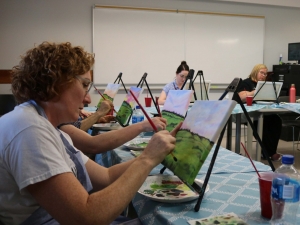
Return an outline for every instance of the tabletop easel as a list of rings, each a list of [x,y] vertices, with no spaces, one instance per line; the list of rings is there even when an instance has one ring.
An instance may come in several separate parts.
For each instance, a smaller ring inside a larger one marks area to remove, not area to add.
[[[256,93],[253,97],[254,102],[255,101],[254,99],[266,83],[266,82],[271,80],[272,83],[275,96],[275,101],[278,105],[279,103],[278,98],[277,94],[278,95],[275,82],[272,75],[274,74],[270,72],[267,75],[267,76],[264,83],[260,87]]]
[[[194,74],[194,70],[192,69],[190,69],[186,78],[181,88],[181,90],[183,90],[188,80],[189,80],[189,85],[188,90],[193,90],[194,99],[197,100],[197,96],[195,90],[193,80]]]
[[[122,77],[122,72],[120,72],[115,81],[114,82],[114,83],[118,82],[119,85],[120,81],[122,85],[127,95],[127,93],[128,93],[126,88],[123,82]]]
[[[275,172],[275,168],[269,157],[269,156],[254,126],[244,105],[237,92],[238,86],[242,80],[241,78],[235,78],[226,89],[225,91],[219,99],[219,100],[223,100],[223,99],[228,93],[229,92],[233,92],[233,99],[236,99],[237,102],[241,107],[245,115],[249,125],[251,126],[253,133],[253,135],[261,147],[263,153],[267,158],[269,164],[273,172],[274,170]],[[191,188],[199,194],[199,197],[194,209],[197,213],[199,211],[202,200],[213,168],[222,141],[226,128],[227,124],[232,121],[229,119],[227,123],[222,130],[217,142],[213,155],[210,162],[209,167],[204,180],[202,187],[201,187],[196,183],[194,181],[192,185],[187,185],[193,187]],[[160,171],[161,175],[165,171],[166,167],[163,167]],[[182,181],[185,183],[187,182]]]
[[[204,100],[202,92],[202,79],[203,81],[204,87],[206,100],[210,100],[209,99],[207,91],[207,88],[204,77],[203,72],[202,70],[199,70],[196,75],[194,79],[193,80],[193,85],[198,75],[200,78],[200,88],[201,100]],[[196,97],[195,100],[197,100]]]
[[[247,119],[248,123],[251,127],[255,138],[261,147],[263,153],[267,158],[269,164],[272,169],[272,171],[276,171],[275,170],[274,166],[270,159],[268,154],[255,128],[244,105],[237,92],[238,86],[242,80],[241,78],[235,78],[231,83],[226,89],[225,91],[219,99],[220,100],[221,100],[226,96],[228,92],[233,92],[233,99],[236,99],[238,104],[240,105]],[[194,209],[197,213],[199,211],[202,200],[212,171],[216,158],[226,129],[226,125],[225,125],[220,135],[211,160],[202,188],[198,189],[199,197]],[[195,190],[198,190],[196,189],[197,187],[195,181],[192,186],[192,187],[196,187]]]
[[[154,105],[157,111],[158,114],[160,111],[158,108],[159,107],[156,103],[156,101],[155,101],[151,91],[148,84],[146,79],[147,75],[147,73],[144,73],[142,77],[137,86],[138,87],[142,88],[144,83],[145,83],[148,91],[150,95]]]

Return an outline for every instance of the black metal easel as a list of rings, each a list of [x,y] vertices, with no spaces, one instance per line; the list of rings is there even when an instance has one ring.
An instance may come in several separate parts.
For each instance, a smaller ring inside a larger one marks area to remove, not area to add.
[[[181,88],[181,90],[183,90],[188,80],[189,80],[189,85],[188,90],[193,90],[194,98],[196,101],[197,99],[197,98],[194,86],[193,80],[194,74],[194,70],[192,69],[190,69],[188,74]]]
[[[115,81],[114,82],[114,83],[118,82],[119,85],[120,81],[122,85],[127,95],[128,93],[128,92],[126,88],[122,79],[122,72],[120,72]],[[115,118],[118,123],[123,127],[125,127],[129,125],[131,117],[132,117],[132,113],[131,113],[128,119],[126,124],[120,123],[122,122],[118,119],[117,115]]]
[[[128,93],[126,88],[123,82],[122,77],[122,73],[121,71],[114,82],[115,84],[118,80],[118,84],[121,82],[122,85],[127,95],[127,93]]]
[[[253,100],[256,96],[260,91],[265,84],[266,84],[267,80],[264,81],[266,82],[262,83],[264,84],[260,86],[260,87],[253,97]]]
[[[279,105],[279,103],[278,99],[279,95],[278,95],[275,82],[273,78],[273,74],[275,73],[269,73],[271,74],[267,74],[271,77],[271,82],[272,82],[275,95],[275,97],[277,105]]]
[[[158,108],[159,107],[156,103],[156,101],[155,101],[151,91],[148,84],[146,79],[147,75],[147,73],[144,73],[141,79],[137,85],[137,87],[138,87],[142,88],[144,83],[145,83],[148,91],[152,99],[154,105],[157,111],[158,114],[160,111]]]
[[[272,171],[276,171],[275,170],[274,166],[270,159],[268,154],[258,134],[256,129],[255,129],[251,119],[250,119],[249,115],[244,106],[244,105],[236,91],[238,87],[239,83],[243,80],[240,78],[235,78],[227,88],[220,98],[219,100],[221,100],[226,96],[228,92],[234,92],[233,99],[237,99],[238,105],[239,103],[247,119],[248,123],[251,127],[255,138],[261,147],[263,153],[267,158],[269,164],[272,169]],[[199,193],[199,197],[194,209],[197,213],[199,211],[202,200],[204,196],[205,191],[215,162],[224,133],[226,129],[226,125],[225,125],[220,135],[213,155],[210,164],[203,184],[200,192]],[[197,184],[194,182],[192,186],[194,187]]]
[[[201,100],[205,100],[204,99],[202,95],[202,79],[203,81],[204,87],[206,98],[206,100],[209,100],[208,93],[207,94],[207,89],[204,77],[203,72],[202,70],[199,70],[196,75],[193,81],[193,85],[198,75],[200,78],[200,88]],[[197,100],[197,98],[194,99]]]
[[[275,96],[275,100],[278,105],[279,103],[277,95],[276,85],[274,80],[273,77],[271,81],[273,86]],[[253,100],[256,96],[260,91],[266,83],[267,81],[267,77],[265,81],[260,87],[256,93],[253,97]],[[272,75],[271,73],[270,77]]]
[[[270,159],[268,154],[254,126],[244,105],[237,92],[238,86],[242,80],[241,78],[235,78],[231,83],[226,89],[225,91],[219,99],[220,100],[221,100],[226,96],[228,92],[234,92],[233,97],[241,107],[247,119],[248,123],[251,127],[255,138],[261,147],[263,153],[267,158],[269,164],[272,169],[272,171],[276,171],[275,170],[274,166]],[[194,209],[197,213],[199,211],[200,207],[210,176],[212,172],[213,167],[218,154],[221,143],[222,140],[226,129],[227,124],[226,124],[221,132],[214,151],[210,164],[203,183],[202,187],[200,187],[197,183],[193,182],[192,187],[195,191],[199,193],[199,197]],[[166,167],[163,167],[160,171],[161,174],[165,171]],[[230,118],[227,123],[231,122]]]

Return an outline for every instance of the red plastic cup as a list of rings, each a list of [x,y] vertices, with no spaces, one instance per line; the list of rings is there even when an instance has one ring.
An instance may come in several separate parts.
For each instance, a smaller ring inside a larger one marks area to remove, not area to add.
[[[145,97],[145,106],[147,107],[151,107],[151,104],[152,98],[148,97]]]
[[[246,99],[247,106],[252,106],[253,98],[253,96],[247,96]]]
[[[259,182],[260,195],[261,211],[261,215],[266,218],[271,219],[272,217],[272,209],[270,195],[271,197],[271,193],[273,174],[275,173],[271,172],[261,172],[260,174],[261,178],[258,178]]]

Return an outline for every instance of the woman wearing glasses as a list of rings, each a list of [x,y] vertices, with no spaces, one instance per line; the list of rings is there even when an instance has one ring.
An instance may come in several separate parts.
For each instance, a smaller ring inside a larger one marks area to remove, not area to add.
[[[238,92],[241,99],[244,103],[246,101],[246,97],[249,96],[254,96],[255,89],[258,81],[265,81],[267,76],[267,67],[263,64],[258,64],[256,65],[255,65],[250,74],[248,77],[249,78],[244,79],[240,85],[239,88]]]
[[[187,77],[189,71],[189,67],[186,62],[187,61],[182,61],[178,68],[177,67],[176,73],[175,80],[165,85],[162,91],[158,100],[158,104],[161,105],[163,105],[164,104],[168,94],[170,90],[180,90],[184,83]]]
[[[107,168],[102,167],[89,159],[73,146],[72,141],[66,133],[57,129],[58,124],[76,121],[80,111],[84,105],[84,101],[91,83],[90,70],[94,62],[94,56],[86,52],[80,47],[74,47],[69,43],[56,44],[45,42],[26,52],[19,64],[12,69],[12,92],[20,105],[0,118],[0,212],[0,223],[7,224],[52,224],[109,224],[113,222],[129,203],[145,180],[151,170],[165,158],[175,147],[175,130],[172,134],[165,130],[155,133],[149,143],[140,156],[130,161]]]
[[[268,153],[272,161],[280,161],[281,155],[277,153],[277,148],[281,133],[282,126],[282,122],[280,117],[276,113],[271,115],[264,115],[263,130],[263,135],[262,142]],[[263,64],[256,64],[247,78],[242,81],[237,91],[242,101],[245,102],[247,96],[253,96],[255,91],[256,86],[258,81],[265,81],[267,77],[267,71],[268,73],[267,67]],[[256,128],[257,126],[257,121],[253,121]],[[265,155],[264,157],[262,153],[262,158],[265,159]]]

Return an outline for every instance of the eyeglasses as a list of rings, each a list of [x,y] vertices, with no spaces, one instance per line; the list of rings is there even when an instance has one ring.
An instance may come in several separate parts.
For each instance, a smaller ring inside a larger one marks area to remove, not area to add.
[[[93,84],[93,82],[85,78],[83,78],[80,76],[74,76],[79,80],[83,82],[81,82],[83,87],[86,91],[86,94],[89,92]]]
[[[259,73],[265,77],[267,76],[267,73],[263,72],[264,71],[259,71]]]

